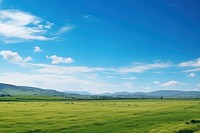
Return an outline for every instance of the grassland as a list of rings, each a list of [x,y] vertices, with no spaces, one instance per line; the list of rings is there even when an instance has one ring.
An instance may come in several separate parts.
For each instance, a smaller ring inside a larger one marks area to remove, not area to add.
[[[143,100],[98,100],[90,101],[92,100],[84,101],[53,101],[49,102],[45,101],[14,102],[0,102],[0,132],[5,133],[14,133],[16,132],[31,133],[35,132],[36,133],[50,132],[55,133],[72,133],[70,132],[79,133],[143,133],[147,132],[154,133],[187,133],[200,132],[200,124],[198,120],[200,120],[200,100],[187,100],[153,99],[145,99]]]

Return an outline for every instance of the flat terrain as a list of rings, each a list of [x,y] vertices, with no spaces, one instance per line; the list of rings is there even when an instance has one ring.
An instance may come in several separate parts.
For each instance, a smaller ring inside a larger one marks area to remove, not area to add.
[[[156,133],[187,133],[200,132],[200,100],[188,100],[146,99],[141,100],[93,100],[83,101],[40,101],[16,102],[12,101],[8,102],[0,102],[0,132],[5,133],[11,132],[36,133],[50,132],[57,133],[75,132],[80,133],[109,133],[113,132],[118,133],[141,133],[145,132]]]

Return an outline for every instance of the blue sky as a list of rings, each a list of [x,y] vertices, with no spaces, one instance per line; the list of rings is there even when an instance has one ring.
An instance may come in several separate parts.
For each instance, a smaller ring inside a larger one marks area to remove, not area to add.
[[[163,90],[200,90],[200,31],[200,8],[200,2],[196,0],[162,0],[153,0],[151,1],[145,0],[65,0],[61,1],[51,0],[0,0],[0,82],[18,85],[22,85],[56,89],[62,91],[66,90],[81,91],[87,91],[93,93],[127,91],[129,92]]]

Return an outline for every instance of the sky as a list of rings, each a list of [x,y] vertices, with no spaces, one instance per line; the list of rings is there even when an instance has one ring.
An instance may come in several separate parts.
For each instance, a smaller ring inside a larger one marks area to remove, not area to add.
[[[148,92],[158,90],[167,90],[200,91],[200,1],[196,0],[131,0],[38,0],[0,0],[0,83],[6,83],[23,86],[29,86],[38,87],[46,89],[55,89],[61,91],[69,90],[74,91],[85,91],[96,94],[108,92],[120,92],[124,91],[131,92]]]

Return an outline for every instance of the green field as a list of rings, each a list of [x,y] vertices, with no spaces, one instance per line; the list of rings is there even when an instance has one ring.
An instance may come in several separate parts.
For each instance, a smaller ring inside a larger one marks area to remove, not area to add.
[[[5,133],[13,133],[17,132],[22,133],[41,133],[45,132],[60,133],[72,133],[70,132],[79,133],[112,133],[110,132],[119,133],[141,133],[145,132],[156,133],[187,133],[200,132],[200,100],[191,100],[149,99],[137,99],[135,100],[105,100],[71,101],[53,101],[49,102],[45,101],[14,102],[0,102],[0,132]]]

